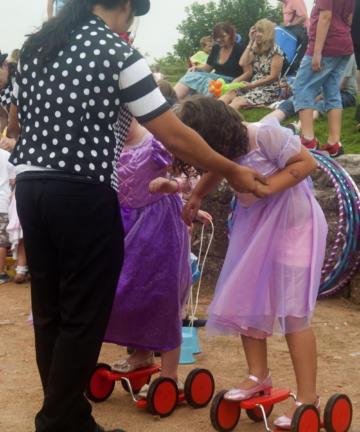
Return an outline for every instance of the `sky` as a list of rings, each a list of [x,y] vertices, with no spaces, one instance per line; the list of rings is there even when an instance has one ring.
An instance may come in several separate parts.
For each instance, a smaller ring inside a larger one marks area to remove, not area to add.
[[[149,62],[153,62],[155,58],[159,58],[172,51],[173,46],[179,37],[176,27],[186,18],[185,7],[194,3],[194,0],[151,0],[151,8],[149,13],[145,16],[139,19],[139,24],[135,42],[135,46],[145,55]],[[40,26],[42,22],[46,19],[46,10],[47,0],[1,0],[2,6],[2,10],[0,30],[0,51],[9,53],[14,49],[20,47],[25,39],[25,35],[30,33]],[[314,0],[305,0],[309,14]],[[209,0],[197,0],[199,3],[204,4]],[[269,0],[272,4],[276,5],[278,0]]]

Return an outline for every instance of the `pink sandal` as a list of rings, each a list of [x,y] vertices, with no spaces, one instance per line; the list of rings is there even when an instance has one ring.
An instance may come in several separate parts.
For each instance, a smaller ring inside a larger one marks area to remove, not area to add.
[[[284,415],[279,417],[274,421],[274,425],[279,428],[286,430],[290,430],[291,426],[292,418],[291,418],[286,415]],[[320,414],[320,398],[318,395],[314,404],[313,404]],[[304,405],[305,404],[299,401],[296,401],[295,404],[298,407],[302,405]]]
[[[247,377],[259,385],[247,390],[241,389],[233,389],[224,394],[224,399],[232,401],[240,401],[244,400],[249,399],[261,393],[266,394],[270,394],[272,387],[272,381],[270,371],[269,371],[267,376],[263,381],[257,377],[252,375],[248,375]]]

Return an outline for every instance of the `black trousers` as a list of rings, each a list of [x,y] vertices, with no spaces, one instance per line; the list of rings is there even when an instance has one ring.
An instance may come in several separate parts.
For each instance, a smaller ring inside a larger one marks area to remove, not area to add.
[[[71,176],[59,176],[49,177],[42,173],[24,173],[17,177],[16,194],[18,212],[24,235],[24,242],[31,278],[31,296],[34,321],[36,359],[44,391],[44,402],[40,411],[35,417],[36,432],[93,432],[97,426],[91,414],[91,406],[83,394],[90,374],[96,364],[109,317],[123,259],[123,230],[116,192],[108,186],[73,180]]]

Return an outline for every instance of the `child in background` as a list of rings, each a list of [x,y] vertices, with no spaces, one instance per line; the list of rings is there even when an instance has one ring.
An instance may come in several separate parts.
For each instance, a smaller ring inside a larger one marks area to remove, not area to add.
[[[8,162],[10,153],[0,148],[0,284],[4,283],[10,280],[10,276],[4,271],[5,265],[5,261],[9,244],[9,240],[6,228],[8,224],[8,213],[11,194],[11,186],[14,186],[15,180],[15,170],[13,165]]]
[[[305,179],[317,166],[316,161],[291,130],[281,127],[276,120],[263,123],[246,124],[241,121],[236,111],[221,102],[211,98],[197,97],[184,101],[177,113],[183,122],[194,129],[219,153],[245,166],[250,166],[269,178],[268,185],[258,185],[258,198],[251,194],[239,194],[234,216],[228,249],[213,301],[209,308],[207,335],[241,335],[244,350],[250,374],[236,388],[226,393],[224,397],[232,402],[248,399],[262,392],[268,393],[273,386],[267,360],[267,337],[275,333],[285,334],[294,368],[297,382],[297,400],[292,408],[274,422],[277,427],[290,429],[291,419],[296,407],[304,403],[313,404],[319,409],[319,399],[316,392],[316,371],[317,365],[315,340],[310,324],[317,297],[326,244],[327,224],[323,213]],[[200,207],[201,199],[221,181],[220,177],[207,172],[195,188],[184,210],[184,220],[190,224],[193,213]]]
[[[153,361],[153,351],[160,351],[162,363],[161,375],[175,380],[180,390],[184,387],[178,379],[177,370],[182,340],[182,313],[191,284],[189,237],[186,225],[181,219],[182,203],[179,194],[165,194],[155,193],[158,180],[151,184],[152,180],[165,176],[171,165],[172,157],[159,141],[134,119],[124,149],[121,154],[118,167],[119,183],[119,199],[125,234],[125,254],[123,267],[119,280],[112,311],[104,341],[135,348],[134,353],[127,358],[114,363],[113,370],[123,373],[151,365]],[[178,178],[169,181],[172,193],[188,190],[188,185]],[[139,393],[141,397],[146,397],[147,385]]]
[[[205,65],[214,43],[213,38],[210,36],[205,36],[200,39],[200,50],[194,54],[194,55],[189,58],[190,63],[189,66],[198,66]]]

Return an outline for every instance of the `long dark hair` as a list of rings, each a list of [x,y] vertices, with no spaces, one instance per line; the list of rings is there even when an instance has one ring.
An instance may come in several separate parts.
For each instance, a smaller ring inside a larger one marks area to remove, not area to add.
[[[249,149],[249,142],[247,128],[242,122],[243,118],[235,109],[216,99],[201,95],[196,95],[186,99],[174,109],[175,114],[179,117],[182,122],[196,131],[208,144],[214,150],[229,159],[234,160],[248,153]],[[188,173],[192,170],[187,163],[175,158],[173,163],[174,171]]]
[[[38,68],[40,68],[55,58],[60,50],[67,45],[71,37],[71,33],[89,18],[95,5],[100,5],[107,9],[112,9],[118,6],[126,4],[127,0],[68,0],[60,11],[55,17],[44,23],[39,30],[29,36],[22,48],[20,58],[22,64],[35,56],[38,57]]]

